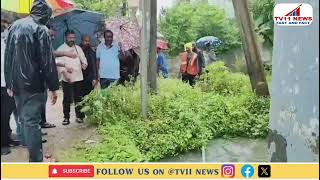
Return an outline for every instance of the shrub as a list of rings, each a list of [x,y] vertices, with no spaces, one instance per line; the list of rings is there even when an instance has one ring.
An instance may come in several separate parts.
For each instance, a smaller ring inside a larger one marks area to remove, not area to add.
[[[242,73],[236,72],[238,73],[233,73],[225,66],[223,62],[218,62],[214,64],[216,65],[210,66],[206,69],[206,73],[202,75],[200,80],[199,87],[205,92],[213,92],[218,94],[233,95],[238,95],[244,92],[250,92],[251,90],[250,82],[249,77],[245,75]]]
[[[222,53],[230,49],[237,47],[241,44],[240,38],[239,31],[236,24],[226,17],[224,10],[208,4],[208,3],[199,2],[191,4],[187,3],[181,3],[176,6],[166,10],[161,15],[159,24],[160,30],[163,34],[170,44],[170,55],[176,55],[184,50],[184,44],[195,41],[200,38],[206,36],[215,36],[222,40],[224,45],[216,49],[215,50],[217,54]]]
[[[210,139],[223,136],[240,136],[253,138],[266,136],[268,124],[269,99],[265,98],[259,98],[244,85],[249,83],[247,79],[240,74],[235,74],[228,71],[221,63],[217,63],[208,68],[209,71],[207,81],[199,82],[199,86],[194,88],[177,80],[160,80],[158,94],[150,96],[149,107],[149,118],[146,120],[142,118],[140,111],[140,96],[139,83],[132,87],[115,86],[105,90],[92,92],[84,101],[85,105],[83,110],[93,124],[98,124],[99,133],[103,138],[103,142],[93,147],[81,147],[74,159],[68,161],[85,160],[89,162],[132,162],[155,161],[170,156],[174,156],[180,153],[192,150],[196,150],[207,144]],[[206,85],[207,89],[203,90],[204,83],[209,83],[210,86]],[[223,80],[231,82],[226,83]]]

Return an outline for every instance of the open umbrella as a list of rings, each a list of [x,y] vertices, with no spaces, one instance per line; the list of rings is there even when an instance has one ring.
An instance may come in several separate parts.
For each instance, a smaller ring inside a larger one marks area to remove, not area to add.
[[[168,44],[168,43],[162,40],[158,39],[157,40],[156,44],[157,48],[158,48],[166,50],[169,49]]]
[[[52,9],[55,16],[59,15],[69,10],[74,8],[75,4],[72,0],[46,0],[50,5]]]
[[[64,34],[67,29],[69,29],[75,31],[77,39],[76,38],[76,43],[79,44],[81,43],[81,36],[84,34],[89,35],[91,38],[92,45],[94,46],[98,45],[99,41],[98,43],[97,35],[103,31],[104,23],[104,19],[102,14],[94,12],[76,9],[74,9],[54,17],[50,22],[51,26],[52,25],[56,32],[56,37],[53,43],[54,48],[58,48],[60,45],[64,43]]]
[[[6,11],[14,12],[20,14],[29,14],[34,0],[1,0],[1,9],[8,10]],[[70,0],[46,0],[48,4],[49,4],[53,11],[54,15],[56,15],[60,14],[65,11],[74,7],[74,3]]]
[[[115,17],[110,19],[105,22],[106,28],[112,31],[114,35],[114,39],[116,42],[120,42],[124,51],[126,51],[130,49],[134,49],[140,47],[140,29],[137,21],[130,20],[126,18],[122,17]]]
[[[207,37],[203,37],[197,40],[196,43],[197,47],[202,49],[206,47],[208,45],[215,47],[219,47],[222,43],[223,42],[216,37],[212,36],[205,36]]]

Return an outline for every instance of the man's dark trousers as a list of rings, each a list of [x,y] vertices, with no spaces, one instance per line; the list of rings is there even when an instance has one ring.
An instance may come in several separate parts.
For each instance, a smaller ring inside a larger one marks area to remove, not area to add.
[[[196,83],[195,78],[197,76],[187,74],[183,74],[182,77],[182,81],[186,83],[187,83],[191,84],[189,85],[193,87],[195,84]]]
[[[91,92],[94,88],[92,84],[93,83],[87,80],[86,80],[84,81],[83,82],[83,88],[82,86],[83,90],[83,97],[91,93]]]
[[[113,83],[117,81],[116,79],[101,78],[100,79],[101,89],[105,89],[111,86],[112,84]]]
[[[85,117],[84,113],[81,112],[81,108],[83,108],[78,104],[82,101],[83,93],[83,81],[68,83],[63,81],[62,83],[63,91],[63,108],[64,118],[66,119],[70,119],[70,106],[73,101],[75,102],[75,107],[76,117],[82,119]]]
[[[47,97],[48,96],[47,89],[44,91],[44,100],[42,108],[41,117],[42,119],[40,123],[41,126],[45,124],[47,122],[46,119],[46,111]]]
[[[10,117],[13,112],[15,108],[15,104],[14,99],[7,94],[7,90],[6,87],[1,87],[1,147],[8,146],[11,139],[10,134],[10,127],[9,123],[10,121]]]
[[[29,152],[29,162],[42,162],[43,160],[42,137],[41,132],[41,128],[40,123],[42,119],[41,116],[44,99],[44,93],[30,93],[26,91],[21,91],[18,95],[14,97],[16,104],[19,118],[22,126],[24,130],[24,136]]]

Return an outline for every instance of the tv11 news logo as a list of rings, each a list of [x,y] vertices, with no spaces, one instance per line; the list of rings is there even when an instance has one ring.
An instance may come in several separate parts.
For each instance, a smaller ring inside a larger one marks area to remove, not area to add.
[[[302,3],[282,3],[280,4],[276,4],[275,8],[274,9],[274,21],[276,25],[281,26],[306,26],[311,25],[311,24],[313,20],[313,9],[311,5],[310,4]]]

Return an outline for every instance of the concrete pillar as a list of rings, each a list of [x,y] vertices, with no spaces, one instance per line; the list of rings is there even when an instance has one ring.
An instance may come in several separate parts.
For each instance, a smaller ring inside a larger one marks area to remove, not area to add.
[[[302,0],[298,3],[309,3],[313,8],[313,21],[311,25],[307,26],[279,26],[275,25],[274,39],[273,62],[272,79],[271,104],[269,144],[270,158],[271,162],[319,162],[319,39],[319,0]],[[276,3],[291,3],[294,1],[288,0],[276,0]]]

